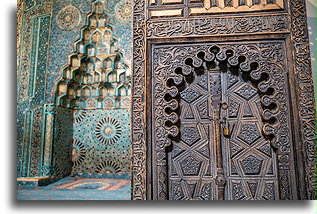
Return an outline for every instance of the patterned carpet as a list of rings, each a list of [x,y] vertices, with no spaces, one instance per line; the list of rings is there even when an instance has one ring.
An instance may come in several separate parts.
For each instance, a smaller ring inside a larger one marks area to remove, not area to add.
[[[20,200],[130,200],[130,180],[126,177],[121,178],[117,176],[111,177],[93,178],[81,177],[67,177],[47,186],[35,187],[18,187],[17,194],[17,199]]]

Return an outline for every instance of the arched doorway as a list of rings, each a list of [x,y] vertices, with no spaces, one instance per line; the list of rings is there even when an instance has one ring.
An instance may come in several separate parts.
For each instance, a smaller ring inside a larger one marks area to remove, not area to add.
[[[310,66],[304,1],[300,0],[256,2],[234,1],[181,1],[135,0],[134,18],[138,20],[134,25],[134,54],[132,106],[132,170],[132,196],[133,200],[158,199],[198,199],[257,199],[275,200],[315,198],[315,117],[312,80]],[[222,103],[221,108],[202,100],[213,94],[211,88],[204,92],[197,81],[206,73],[222,76],[216,84],[221,85],[221,95],[217,102]],[[215,59],[208,46],[217,46],[220,52],[216,52],[216,71],[207,71],[213,68],[201,65]],[[234,71],[238,65],[247,75]],[[206,144],[209,149],[209,157],[204,156]],[[214,123],[217,113],[224,116]],[[216,140],[207,131],[217,133],[212,135],[220,137]],[[197,109],[193,113],[187,110],[193,106]],[[190,116],[192,124],[185,124]],[[227,126],[223,131],[220,124]],[[185,56],[191,59],[187,64]],[[207,112],[215,109],[215,114]],[[225,61],[229,66],[221,65]],[[206,122],[211,128],[206,129]],[[231,77],[233,82],[227,82]],[[256,104],[261,99],[260,105]]]

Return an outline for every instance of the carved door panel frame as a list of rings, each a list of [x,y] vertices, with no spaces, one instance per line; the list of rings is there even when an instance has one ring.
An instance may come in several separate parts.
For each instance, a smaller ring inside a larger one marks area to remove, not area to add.
[[[151,67],[150,63],[152,59],[151,53],[152,45],[157,44],[192,42],[202,42],[219,41],[219,35],[226,35],[226,37],[221,37],[221,41],[251,40],[247,36],[252,35],[252,40],[280,39],[285,41],[287,51],[288,77],[290,97],[289,104],[291,109],[291,127],[288,131],[293,132],[292,140],[294,144],[294,156],[295,172],[292,180],[297,182],[298,188],[283,198],[296,199],[315,199],[315,104],[310,65],[306,20],[305,0],[296,0],[284,1],[284,10],[265,12],[259,15],[255,15],[243,13],[243,16],[234,14],[226,18],[212,14],[202,16],[177,18],[173,17],[167,18],[155,18],[149,16],[148,9],[151,0],[134,0],[134,14],[133,31],[134,45],[132,89],[132,200],[144,200],[153,198],[152,192],[151,153],[149,145],[151,141],[149,122],[152,110],[148,102],[151,95]]]
[[[217,161],[217,171],[215,180],[218,187],[218,199],[223,199],[224,183],[227,179],[226,194],[227,199],[253,198],[258,199],[273,199],[277,198],[284,199],[291,199],[291,195],[296,195],[297,187],[294,176],[294,167],[291,131],[289,110],[286,59],[284,52],[285,48],[284,42],[280,40],[259,40],[261,41],[237,42],[222,42],[179,44],[175,43],[168,45],[152,46],[153,50],[152,77],[148,79],[152,86],[152,92],[147,98],[148,106],[153,102],[152,116],[147,127],[151,127],[152,138],[148,145],[153,155],[152,161],[153,199],[165,200],[169,198],[167,189],[168,181],[166,148],[172,144],[176,145],[168,135],[174,136],[179,133],[183,135],[175,123],[179,120],[182,124],[176,109],[179,104],[177,96],[185,92],[192,95],[186,99],[194,99],[199,96],[199,92],[189,88],[178,89],[178,85],[198,69],[205,63],[221,62],[239,70],[238,72],[246,74],[253,81],[256,88],[242,81],[244,87],[238,87],[235,93],[247,100],[252,98],[258,91],[262,94],[260,98],[261,110],[259,119],[266,123],[257,128],[261,124],[248,121],[240,121],[236,126],[241,126],[239,133],[235,133],[233,138],[237,141],[237,136],[245,142],[239,145],[248,144],[245,148],[246,152],[239,159],[239,163],[235,160],[239,175],[231,176],[228,171],[223,169],[224,162],[221,157],[226,157],[226,160],[232,160],[226,156],[230,153],[220,148],[225,145],[218,132],[213,132],[218,138],[214,144],[219,144],[220,151],[216,151]],[[277,149],[277,158],[267,158],[259,152],[257,146],[271,146],[265,143],[271,136],[270,144]],[[254,186],[254,196],[243,195],[252,190],[245,185]],[[272,161],[277,161],[277,166],[273,162],[271,175],[266,175]],[[261,137],[260,131],[264,133],[261,144],[254,142]],[[257,131],[258,136],[251,136],[247,129],[253,129],[254,135]],[[223,78],[222,94],[226,92],[225,82]],[[186,65],[188,59],[192,60],[192,66]],[[166,94],[172,97],[168,102],[165,98]],[[256,195],[256,189],[263,189]],[[172,86],[168,86],[168,82],[172,82]],[[229,70],[223,73],[231,74]],[[232,196],[235,190],[237,196]],[[241,166],[246,169],[243,173]],[[227,97],[223,95],[223,102]],[[242,133],[245,128],[247,133]],[[232,141],[226,143],[232,145]],[[195,161],[194,155],[191,161]],[[199,187],[193,187],[199,191]],[[244,57],[243,62],[239,59]],[[169,107],[171,111],[166,111]],[[169,123],[175,125],[165,125]],[[243,190],[242,185],[246,186]],[[261,78],[266,75],[265,79]],[[231,190],[233,193],[228,194]],[[197,185],[200,185],[198,180]]]

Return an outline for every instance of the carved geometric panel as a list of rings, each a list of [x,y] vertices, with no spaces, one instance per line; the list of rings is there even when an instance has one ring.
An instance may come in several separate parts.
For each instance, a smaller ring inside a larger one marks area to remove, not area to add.
[[[189,156],[184,159],[185,160],[180,161],[180,164],[182,169],[185,176],[190,175],[188,176],[194,175],[198,175],[199,169],[200,171],[201,161],[197,160],[196,158],[192,156]]]
[[[257,139],[261,137],[261,135],[259,131],[258,126],[254,123],[247,123],[243,124],[239,132],[238,137],[250,145],[254,143]]]
[[[258,181],[254,180],[256,181],[247,181],[248,186],[250,191],[253,198],[255,198],[255,197],[257,191],[258,185]]]
[[[236,200],[240,200],[244,198],[245,197],[245,193],[243,188],[242,185],[241,181],[236,181],[235,183],[233,180],[232,184],[231,193],[233,195],[233,199]]]
[[[234,85],[234,84],[238,82],[239,79],[237,75],[235,75],[230,72],[228,74],[228,88],[229,88]]]
[[[229,117],[237,117],[238,115],[240,104],[232,99],[229,99]]]
[[[275,187],[273,181],[272,183],[268,182],[266,183],[265,184],[263,194],[264,195],[262,197],[266,200],[275,200]]]
[[[185,89],[183,92],[179,93],[181,94],[181,98],[185,100],[186,102],[190,103],[192,102],[201,96],[201,94],[195,90],[191,88],[189,88]]]
[[[271,145],[269,143],[268,141],[268,143],[263,145],[258,148],[258,150],[262,152],[268,156],[271,157],[272,155]]]
[[[240,180],[236,179],[238,180],[233,180],[228,182],[228,188],[230,189],[230,193],[229,194],[231,199],[236,200],[276,200],[277,198],[277,186],[275,181],[269,179],[262,181],[259,179],[246,179]]]
[[[181,134],[181,139],[187,144],[190,146],[191,146],[200,139],[200,136],[197,128],[195,127],[185,127],[181,130],[182,136]]]
[[[237,154],[243,150],[243,148],[237,144],[236,144],[233,142],[231,142],[230,147],[231,157],[235,156]]]
[[[249,85],[244,85],[243,87],[236,91],[236,93],[245,99],[248,100],[252,97],[257,93],[256,89],[252,87]]]
[[[172,193],[173,197],[172,196],[171,200],[181,200],[184,196],[184,194],[180,183],[178,182],[173,182],[172,185],[173,195]]]
[[[208,99],[204,99],[206,100],[203,100],[197,104],[197,108],[199,115],[201,119],[209,119],[209,104]]]
[[[251,155],[241,161],[243,170],[246,175],[257,175],[259,174],[262,167],[262,162],[264,161],[252,155]]]
[[[201,189],[200,197],[204,200],[211,200],[212,188],[211,183],[205,183]]]

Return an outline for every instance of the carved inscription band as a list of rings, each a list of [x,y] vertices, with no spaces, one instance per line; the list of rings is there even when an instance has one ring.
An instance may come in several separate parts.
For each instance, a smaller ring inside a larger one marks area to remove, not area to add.
[[[289,27],[288,18],[286,14],[280,15],[260,16],[238,17],[214,18],[190,19],[171,20],[157,21],[149,21],[147,24],[147,38],[172,37],[190,36],[213,35],[220,35],[243,34],[277,32],[281,33],[285,33],[289,32]]]

